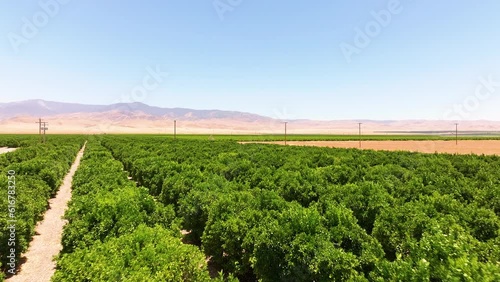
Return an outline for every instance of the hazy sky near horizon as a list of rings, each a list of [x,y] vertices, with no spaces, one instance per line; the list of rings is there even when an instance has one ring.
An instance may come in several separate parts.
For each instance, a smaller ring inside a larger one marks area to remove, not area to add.
[[[267,0],[170,0],[130,1],[24,0],[6,0],[0,2],[0,103],[41,98],[46,100],[92,104],[109,104],[117,102],[138,101],[157,106],[245,111],[283,119],[447,119],[451,120],[474,119],[500,120],[500,5],[500,0],[477,1],[393,0],[358,1],[346,0],[271,1]]]

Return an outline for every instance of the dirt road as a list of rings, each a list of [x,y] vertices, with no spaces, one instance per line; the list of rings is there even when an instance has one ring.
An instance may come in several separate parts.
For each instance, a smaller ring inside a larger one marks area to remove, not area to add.
[[[4,147],[0,147],[0,154],[11,152],[16,150],[18,148],[10,148]]]
[[[18,274],[6,280],[9,282],[42,282],[49,281],[54,273],[56,264],[53,259],[62,249],[61,241],[63,228],[67,221],[62,218],[67,208],[67,204],[71,198],[71,186],[73,177],[78,167],[85,148],[85,144],[78,154],[69,172],[66,176],[55,198],[49,200],[50,207],[45,214],[43,220],[36,225],[36,234],[30,244],[28,251],[23,256],[26,260]]]

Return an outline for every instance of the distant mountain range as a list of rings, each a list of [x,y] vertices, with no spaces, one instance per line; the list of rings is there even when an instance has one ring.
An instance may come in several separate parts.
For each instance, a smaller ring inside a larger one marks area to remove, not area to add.
[[[38,133],[38,125],[34,123],[40,118],[49,122],[49,133],[81,133],[92,134],[115,133],[148,133],[169,134],[173,132],[173,121],[177,120],[177,132],[187,134],[283,134],[284,130],[283,120],[247,113],[232,111],[210,110],[199,110],[180,108],[164,108],[151,106],[141,103],[121,103],[109,105],[85,105],[73,103],[54,102],[42,100],[29,100],[20,102],[0,103],[0,133]],[[288,120],[288,133],[293,134],[358,134],[358,122],[362,122],[362,134],[389,134],[393,133],[422,134],[454,134],[455,126],[453,121],[425,120],[387,120],[381,121],[363,120],[318,121],[308,120]],[[498,134],[500,130],[500,121],[460,121],[460,132],[468,131],[477,134]]]
[[[197,110],[182,108],[164,108],[151,106],[141,103],[120,103],[109,105],[88,105],[72,103],[65,103],[40,100],[27,100],[27,101],[4,103],[0,103],[0,120],[22,116],[49,117],[67,114],[84,113],[118,113],[129,114],[140,113],[154,117],[169,118],[184,120],[219,119],[234,119],[251,121],[268,120],[269,118],[254,114],[232,111],[210,110]]]

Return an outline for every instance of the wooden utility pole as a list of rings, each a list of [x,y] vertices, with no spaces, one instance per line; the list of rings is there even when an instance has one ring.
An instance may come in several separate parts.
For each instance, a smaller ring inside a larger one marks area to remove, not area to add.
[[[287,144],[287,123],[289,122],[284,122],[285,126],[285,147]]]
[[[456,129],[455,133],[456,137],[456,145],[458,145],[458,123],[455,123]]]
[[[46,132],[47,129],[48,131],[48,127],[47,127],[49,123],[44,121],[43,122],[41,118],[40,117],[38,122],[35,122],[39,124],[39,131],[40,141],[43,143],[47,142],[46,141],[46,136],[45,138]],[[42,136],[42,132],[43,130],[43,134]]]
[[[361,127],[362,123],[358,123],[359,129],[359,148],[361,148]]]
[[[42,138],[41,134],[42,122],[40,117],[38,122],[35,122],[39,124],[39,134],[40,142],[42,142]]]
[[[48,130],[48,122],[42,122],[43,124],[42,131],[43,129],[43,143],[47,142],[46,141],[46,130]]]
[[[174,140],[176,140],[176,120],[174,120]]]

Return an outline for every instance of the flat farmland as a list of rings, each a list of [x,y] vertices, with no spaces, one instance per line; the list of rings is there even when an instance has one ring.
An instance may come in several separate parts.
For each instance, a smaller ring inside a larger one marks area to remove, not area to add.
[[[446,153],[455,154],[500,155],[500,140],[459,140],[457,145],[454,140],[435,140],[413,141],[410,140],[406,141],[361,141],[361,149],[383,150],[390,151],[406,151],[426,153]],[[342,148],[360,148],[359,141],[290,141],[286,144],[293,146],[310,146],[319,147]],[[279,144],[284,145],[284,141],[277,141],[273,142],[241,142],[242,144],[247,143],[274,144]]]
[[[38,143],[36,137],[28,136],[17,139],[0,136],[0,147],[18,147],[15,152],[0,155],[0,189],[9,190],[9,173],[16,175],[16,205],[30,209],[19,209],[17,223],[28,226],[18,231],[17,236],[23,239],[15,250],[15,266],[11,265],[6,243],[11,232],[0,232],[0,281],[50,281],[73,281],[327,281],[500,281],[500,173],[500,156],[487,154],[499,154],[500,140],[434,140],[361,140],[362,148],[375,150],[342,149],[359,147],[359,140],[289,140],[286,147],[283,140],[267,140],[281,145],[255,144],[242,145],[225,136],[182,136],[176,140],[168,135],[102,135],[98,136],[50,136],[45,144]],[[38,220],[61,220],[61,214],[54,215],[54,205],[47,212],[47,201],[58,191],[69,191],[63,182],[72,184],[71,195],[64,217],[67,224],[45,232],[35,228]],[[59,251],[54,264],[37,253],[37,233],[51,239],[49,258]],[[84,143],[86,149],[70,183],[63,179]],[[8,214],[0,215],[0,229],[8,231]],[[456,153],[462,154],[414,154],[407,151]],[[0,206],[9,207],[8,197],[4,197]],[[38,276],[32,279],[23,277],[34,273]]]

